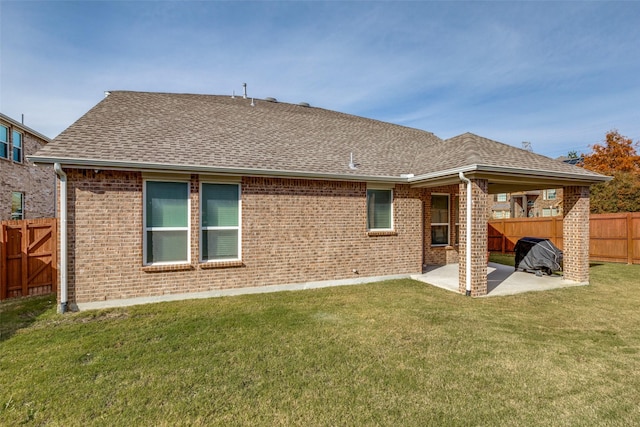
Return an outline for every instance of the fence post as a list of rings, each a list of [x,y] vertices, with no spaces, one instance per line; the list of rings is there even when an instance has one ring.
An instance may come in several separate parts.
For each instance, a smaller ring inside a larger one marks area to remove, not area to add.
[[[631,212],[626,214],[627,236],[627,264],[633,264],[634,251],[633,238],[633,227],[632,216]]]
[[[23,221],[21,225],[22,240],[21,243],[21,267],[22,295],[23,297],[29,295],[28,284],[28,257],[29,239],[27,222]]]

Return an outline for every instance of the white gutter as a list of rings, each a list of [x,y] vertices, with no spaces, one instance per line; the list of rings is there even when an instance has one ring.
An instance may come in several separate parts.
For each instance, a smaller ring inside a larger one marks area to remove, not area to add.
[[[28,156],[28,160],[34,163],[50,164],[61,163],[67,168],[138,171],[156,171],[182,173],[218,174],[240,176],[252,176],[286,178],[298,178],[365,182],[407,183],[409,178],[401,176],[375,176],[355,174],[339,174],[326,172],[311,172],[291,170],[261,169],[234,167],[215,167],[191,165],[179,165],[158,163],[118,161],[66,158],[55,158],[36,156]]]
[[[60,163],[54,163],[54,171],[60,179],[60,195],[59,199],[60,203],[59,215],[60,221],[60,304],[58,310],[59,313],[63,313],[67,311],[68,298],[67,285],[67,201],[67,175],[62,169]]]
[[[466,185],[466,241],[465,248],[466,252],[465,256],[466,264],[465,262],[466,272],[466,295],[471,296],[471,270],[472,248],[471,242],[472,236],[471,223],[472,225],[472,193],[471,195],[472,187],[471,181],[465,177],[463,172],[459,172],[459,177]]]

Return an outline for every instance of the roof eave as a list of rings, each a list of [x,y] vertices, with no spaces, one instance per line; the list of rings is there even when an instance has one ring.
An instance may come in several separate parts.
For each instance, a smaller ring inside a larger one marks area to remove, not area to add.
[[[0,118],[10,123],[14,126],[18,127],[22,130],[31,134],[43,140],[47,143],[51,142],[50,138],[31,128],[12,118],[0,112]]]
[[[190,165],[180,165],[159,163],[118,161],[93,159],[61,158],[32,155],[26,158],[35,164],[50,164],[59,163],[64,168],[94,169],[105,170],[120,170],[148,172],[194,173],[235,176],[255,176],[289,178],[297,178],[321,180],[397,183],[407,183],[407,177],[324,173],[318,172],[287,170],[222,167]]]
[[[416,187],[425,186],[442,185],[446,183],[459,182],[458,176],[460,172],[467,174],[471,177],[491,179],[517,178],[523,180],[534,182],[542,182],[557,181],[564,184],[571,183],[575,185],[590,185],[610,181],[612,177],[602,175],[594,173],[586,174],[519,168],[474,164],[455,168],[416,176],[408,179],[409,183]]]

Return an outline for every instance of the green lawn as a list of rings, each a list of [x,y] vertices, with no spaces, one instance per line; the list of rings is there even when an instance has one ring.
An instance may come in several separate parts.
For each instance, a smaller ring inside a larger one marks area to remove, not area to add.
[[[51,298],[41,297],[1,303],[0,319],[0,425],[50,425],[54,426],[113,425],[388,425],[510,425],[637,425],[640,421],[640,266],[597,264],[591,267],[592,285],[503,297],[473,299],[406,279],[366,285],[156,304],[134,307],[58,315]]]

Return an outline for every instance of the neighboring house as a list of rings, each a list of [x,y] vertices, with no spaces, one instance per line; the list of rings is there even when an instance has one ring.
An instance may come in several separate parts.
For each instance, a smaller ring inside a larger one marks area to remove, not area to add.
[[[494,195],[491,201],[492,205],[491,210],[491,219],[497,219],[517,218],[530,217],[546,217],[562,215],[562,198],[563,192],[562,188],[558,188],[512,193],[502,193]]]
[[[55,213],[55,175],[51,166],[44,165],[36,166],[28,160],[27,156],[33,154],[48,143],[50,139],[36,131],[0,113],[0,220],[19,219],[29,219],[47,217],[53,217]]]
[[[512,193],[502,193],[494,195],[490,202],[491,206],[491,210],[490,214],[492,219],[500,219],[530,217],[542,217],[559,216],[563,214],[562,210],[563,192],[562,188],[549,188],[551,189],[536,190]],[[572,158],[560,157],[555,160],[571,165],[583,166],[584,162],[583,157]]]
[[[588,281],[589,185],[609,179],[604,176],[469,133],[443,140],[429,132],[313,107],[238,97],[117,91],[110,94],[31,158],[34,162],[54,165],[59,177],[61,236],[68,241],[68,266],[62,260],[59,303],[61,311],[91,302],[143,297],[170,298],[169,295],[286,284],[302,287],[318,282],[335,284],[360,282],[421,273],[425,265],[459,262],[460,292],[476,296],[487,294],[487,195],[553,187],[564,188],[564,278],[584,282]]]

